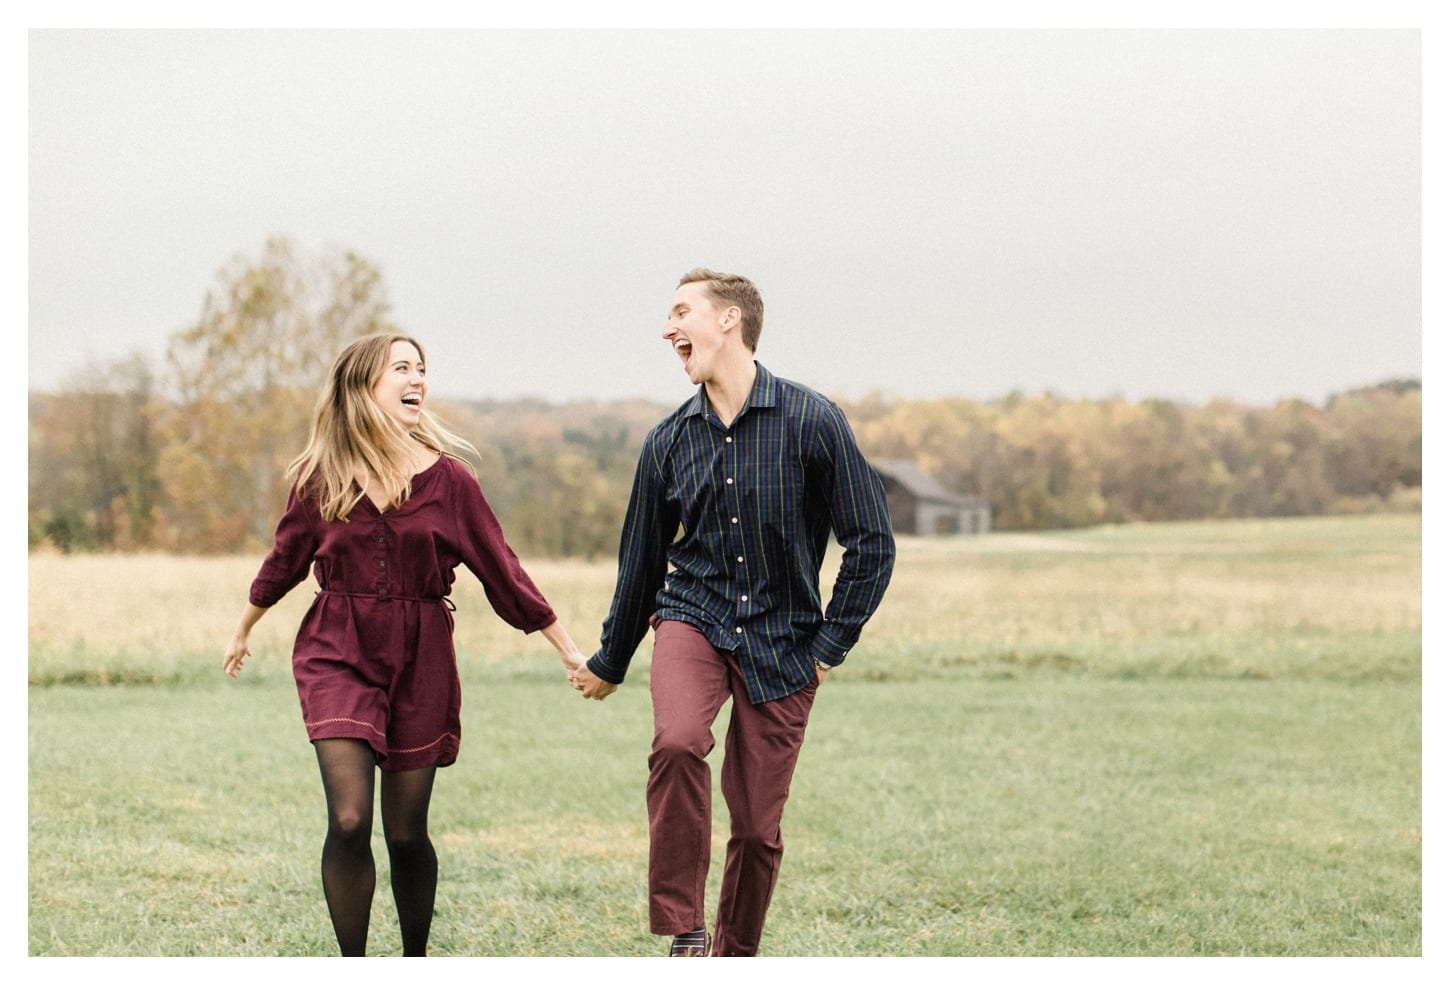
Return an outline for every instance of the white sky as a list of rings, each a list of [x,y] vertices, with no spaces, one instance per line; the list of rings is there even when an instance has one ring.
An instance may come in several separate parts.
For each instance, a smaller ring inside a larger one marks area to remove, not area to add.
[[[435,396],[684,399],[690,387],[658,333],[678,275],[698,264],[752,276],[767,302],[760,360],[777,372],[838,395],[995,398],[1015,389],[1074,397],[1306,399],[1421,371],[1421,39],[1418,30],[932,30],[697,31],[33,31],[29,38],[29,383],[35,389],[64,384],[87,366],[139,351],[159,356],[168,337],[195,321],[220,269],[281,233],[309,254],[350,248],[381,266],[396,321],[426,344]]]

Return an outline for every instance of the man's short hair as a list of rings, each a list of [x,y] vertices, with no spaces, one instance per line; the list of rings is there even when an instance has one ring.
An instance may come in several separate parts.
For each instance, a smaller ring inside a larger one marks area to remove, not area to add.
[[[690,283],[704,283],[708,294],[716,303],[725,307],[734,305],[740,309],[742,320],[742,340],[751,352],[755,353],[763,324],[763,301],[756,287],[747,277],[722,273],[698,266],[682,276],[677,287]]]

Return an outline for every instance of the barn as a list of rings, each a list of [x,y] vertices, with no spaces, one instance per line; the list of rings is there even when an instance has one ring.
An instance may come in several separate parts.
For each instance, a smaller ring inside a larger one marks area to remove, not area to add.
[[[910,460],[885,460],[871,463],[885,485],[893,529],[896,534],[929,536],[959,534],[981,534],[989,532],[991,527],[991,512],[989,503],[981,497],[961,495],[950,491],[939,482],[924,473]]]

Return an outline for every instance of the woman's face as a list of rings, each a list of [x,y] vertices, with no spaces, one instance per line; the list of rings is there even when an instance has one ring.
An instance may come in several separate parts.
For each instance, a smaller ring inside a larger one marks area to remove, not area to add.
[[[405,428],[411,428],[418,423],[427,389],[423,361],[415,345],[402,340],[391,343],[388,361],[372,392],[375,400],[385,413]]]

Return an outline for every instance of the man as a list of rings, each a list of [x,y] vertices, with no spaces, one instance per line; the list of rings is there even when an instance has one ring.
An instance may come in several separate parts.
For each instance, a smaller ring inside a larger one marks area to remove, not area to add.
[[[753,359],[764,317],[760,294],[748,279],[697,268],[680,279],[663,332],[698,392],[646,436],[622,533],[618,581],[597,654],[570,676],[584,697],[603,700],[623,681],[632,655],[649,627],[655,630],[650,679],[655,726],[646,792],[649,822],[649,917],[652,933],[672,937],[670,956],[755,955],[783,852],[780,822],[816,689],[845,658],[888,587],[895,551],[883,486],[860,452],[841,409],[818,393],[774,376]],[[712,944],[705,927],[704,899],[711,835],[711,725],[727,698],[733,699],[720,783],[732,819]],[[845,549],[829,603],[822,612],[819,574],[831,532]]]

